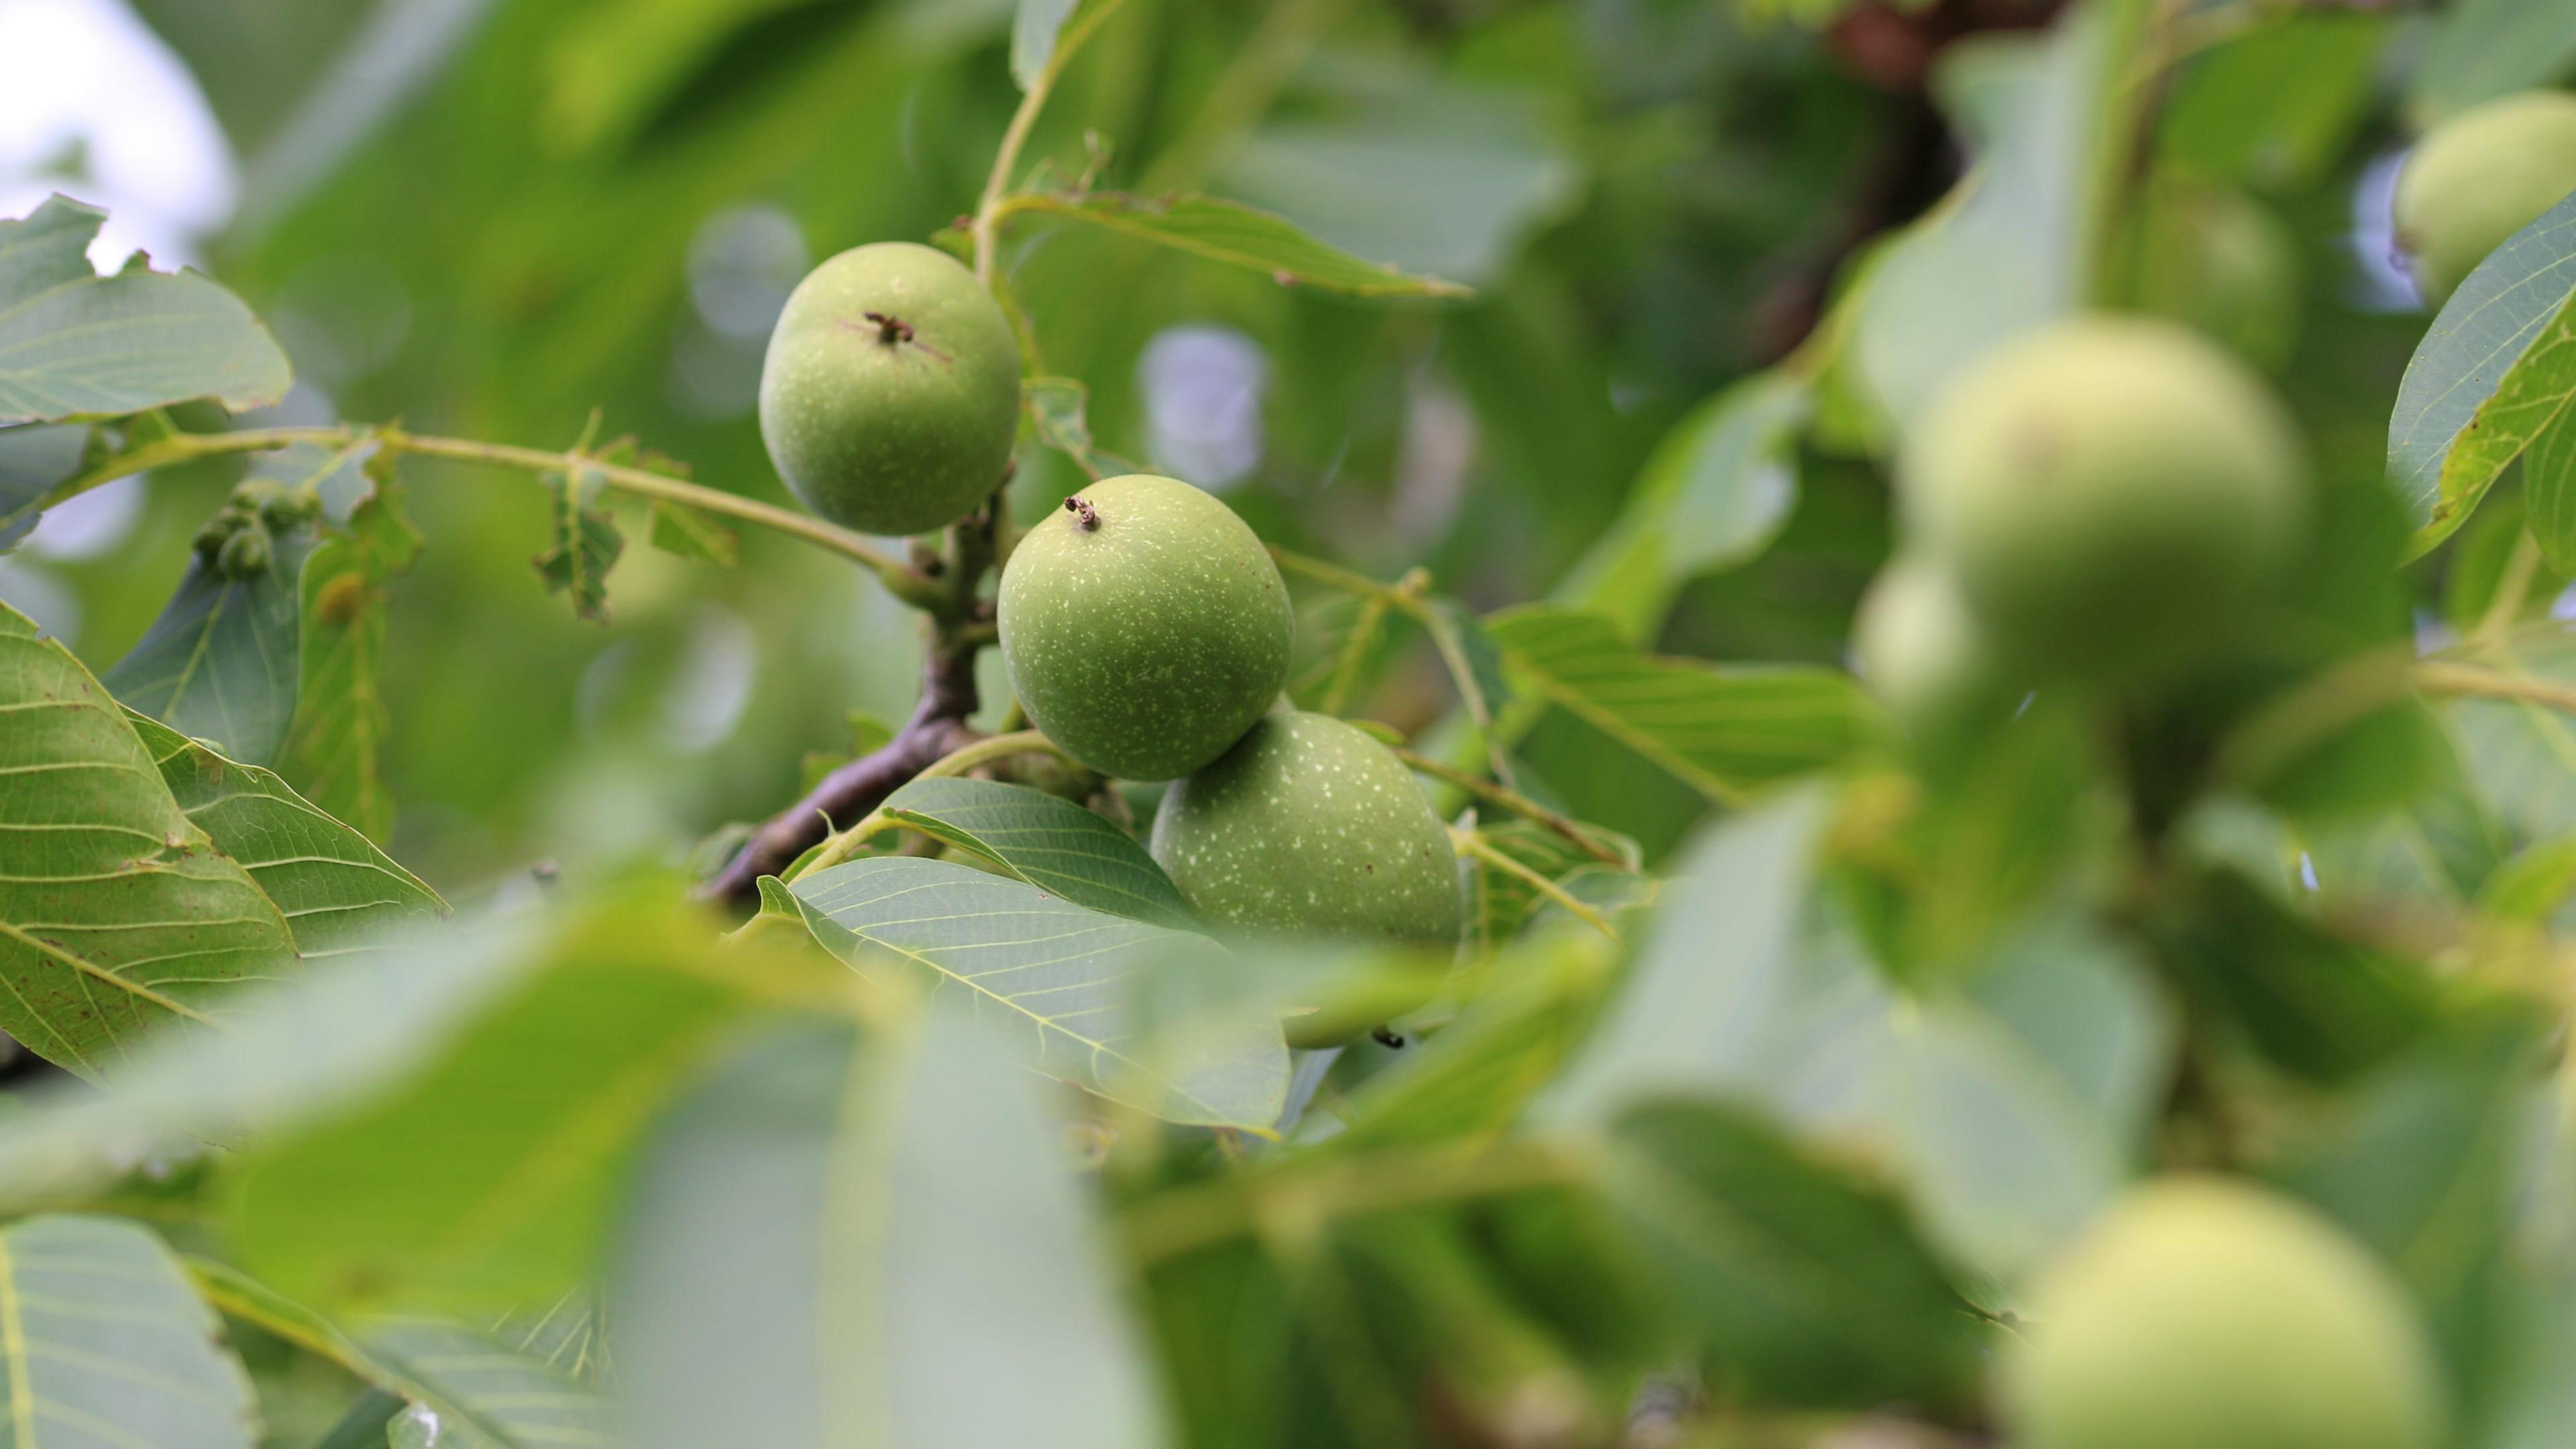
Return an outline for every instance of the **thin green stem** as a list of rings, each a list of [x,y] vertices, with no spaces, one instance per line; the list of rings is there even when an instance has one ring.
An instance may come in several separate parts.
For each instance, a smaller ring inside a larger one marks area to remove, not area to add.
[[[1392,751],[1410,768],[1536,822],[1560,836],[1597,861],[1634,873],[1636,866],[1612,848],[1586,834],[1576,822],[1503,785],[1480,778],[1470,772],[1411,749],[1397,745]]]
[[[915,603],[927,596],[927,580],[859,535],[815,517],[639,468],[600,461],[577,449],[558,451],[410,433],[393,426],[292,427],[173,435],[117,457],[56,489],[50,497],[57,502],[120,477],[208,457],[269,451],[302,444],[338,449],[371,440],[399,453],[481,463],[538,473],[579,471],[613,489],[640,497],[679,504],[791,536],[850,558],[877,575],[895,595]]]
[[[2533,704],[2576,715],[2576,685],[2527,674],[2515,674],[2477,665],[2428,660],[2415,668],[2415,682],[2427,693],[2451,697],[2484,698]]]
[[[914,780],[956,776],[983,765],[1015,755],[1041,753],[1069,759],[1062,749],[1037,730],[1025,730],[989,737],[961,747],[919,771]],[[803,867],[786,878],[791,882],[853,858],[869,839],[899,825],[882,807],[871,811],[846,830],[835,833],[820,846]]]
[[[1359,600],[1359,611],[1335,658],[1331,675],[1319,704],[1322,712],[1339,717],[1345,712],[1362,666],[1389,609],[1388,600],[1379,596],[1370,596]]]
[[[1274,560],[1284,571],[1300,575],[1332,588],[1361,597],[1382,599],[1392,606],[1404,607],[1425,581],[1411,574],[1403,583],[1389,584],[1325,561],[1271,545],[1268,550]],[[1407,585],[1413,585],[1413,593],[1408,592]]]
[[[1615,942],[1623,940],[1616,928],[1594,908],[1576,898],[1542,873],[1495,847],[1478,832],[1470,829],[1452,829],[1451,836],[1456,850],[1520,880]]]
[[[386,443],[408,453],[543,472],[576,469],[610,487],[640,497],[668,501],[760,526],[844,555],[875,573],[896,596],[917,603],[927,587],[919,575],[857,534],[815,517],[635,467],[600,462],[576,452],[557,453],[519,446],[440,437],[418,436],[387,428]]]
[[[1150,1196],[1126,1213],[1125,1234],[1134,1261],[1147,1268],[1244,1237],[1270,1235],[1297,1237],[1331,1221],[1450,1202],[1580,1185],[1592,1177],[1591,1157],[1575,1144],[1531,1139],[1508,1139],[1464,1148],[1388,1149],[1288,1175],[1223,1178]]]
[[[1006,212],[1005,204],[1022,153],[1037,120],[1069,60],[1118,7],[1119,0],[1105,0],[1061,29],[1045,64],[1029,86],[1009,122],[997,150],[969,230],[977,276],[989,286],[995,285],[998,271],[997,245],[999,224]]]
[[[2471,631],[2471,639],[2481,642],[2490,641],[2503,634],[2520,615],[2543,560],[2536,538],[2526,529],[2519,537],[2503,571],[2488,609]]]
[[[2354,656],[2286,690],[2255,713],[2223,741],[2213,767],[2218,778],[2241,785],[2257,785],[2328,736],[2407,697],[2419,684],[2412,648],[2402,644]]]
[[[1361,621],[1372,624],[1389,609],[1401,612],[1420,626],[1430,639],[1484,745],[1489,767],[1506,785],[1513,783],[1510,764],[1489,703],[1450,619],[1444,617],[1430,596],[1431,576],[1421,567],[1410,570],[1394,584],[1387,584],[1334,564],[1273,546],[1268,551],[1283,570],[1367,600],[1374,606]],[[1327,713],[1339,713],[1337,705],[1327,705]],[[1337,690],[1342,682],[1338,674],[1335,679]]]

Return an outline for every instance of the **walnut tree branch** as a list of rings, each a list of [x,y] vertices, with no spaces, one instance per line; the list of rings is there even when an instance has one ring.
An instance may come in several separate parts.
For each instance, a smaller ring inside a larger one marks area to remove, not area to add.
[[[976,737],[965,721],[980,704],[974,674],[976,645],[955,637],[964,630],[936,628],[920,698],[903,727],[885,745],[831,772],[802,798],[758,828],[727,865],[698,888],[700,899],[739,905],[755,904],[759,878],[779,874],[835,829],[855,822],[934,762]]]
[[[802,798],[760,826],[733,859],[697,889],[700,899],[746,906],[757,903],[759,878],[781,873],[804,852],[871,811],[891,793],[945,755],[979,737],[966,723],[981,705],[974,672],[978,653],[994,640],[991,602],[980,589],[1008,541],[1006,488],[1016,467],[1008,469],[986,506],[949,527],[941,549],[918,569],[935,593],[926,602],[929,637],[921,696],[906,723],[886,745],[833,771]]]

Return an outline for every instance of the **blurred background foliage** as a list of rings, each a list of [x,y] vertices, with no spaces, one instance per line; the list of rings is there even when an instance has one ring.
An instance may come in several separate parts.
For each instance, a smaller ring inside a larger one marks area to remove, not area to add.
[[[1030,149],[1055,178],[1147,193],[1200,188],[1276,209],[1358,255],[1469,282],[1472,301],[1373,303],[1322,296],[1085,228],[1022,222],[1006,255],[1051,374],[1082,379],[1100,444],[1222,491],[1267,537],[1389,578],[1417,562],[1478,608],[1548,595],[1606,531],[1644,475],[1697,462],[1657,446],[1696,406],[1795,348],[1872,242],[1937,202],[1971,155],[1947,116],[1978,114],[1977,70],[1940,61],[1960,38],[2046,22],[2050,0],[1946,0],[1936,6],[1691,0],[1130,0],[1073,70]],[[591,418],[691,464],[702,483],[783,501],[751,417],[762,344],[784,293],[814,260],[861,241],[936,234],[970,205],[1011,108],[1007,0],[133,0],[135,54],[168,47],[180,120],[200,91],[231,160],[228,193],[139,241],[209,267],[271,321],[300,376],[284,420],[399,418],[421,430],[560,448]],[[398,588],[391,629],[395,854],[467,900],[532,862],[674,854],[723,821],[759,817],[793,797],[805,760],[909,705],[920,647],[907,614],[831,557],[756,533],[733,572],[630,547],[611,581],[611,624],[577,622],[526,565],[544,538],[544,494],[506,476],[416,460],[412,507],[431,544]],[[2377,478],[2390,403],[2423,321],[2387,243],[2384,198],[2403,119],[2543,78],[2576,44],[2551,34],[2446,53],[2444,22],[2360,6],[2206,6],[2148,152],[2150,202],[2111,262],[2127,296],[2208,326],[2278,378],[2337,478]],[[1826,424],[1789,464],[1769,549],[1689,583],[1647,644],[1725,660],[1839,661],[1851,607],[1890,541],[1884,470]],[[0,571],[0,589],[103,668],[141,635],[227,475],[132,480],[59,512]],[[1699,808],[1689,792],[1560,712],[1526,738],[1530,770],[1577,811],[1667,850]],[[59,123],[0,162],[11,199],[59,188],[133,213],[113,148]],[[1448,707],[1436,662],[1412,635],[1370,680],[1359,710],[1417,729]],[[1044,509],[1080,476],[1046,452],[1016,504]],[[31,2],[114,33],[121,0]]]

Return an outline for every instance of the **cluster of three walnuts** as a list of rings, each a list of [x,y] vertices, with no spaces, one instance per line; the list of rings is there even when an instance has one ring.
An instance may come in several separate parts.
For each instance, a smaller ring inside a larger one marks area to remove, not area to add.
[[[1335,718],[1288,709],[1281,693],[1290,663],[1295,614],[1276,566],[1253,531],[1223,503],[1189,483],[1143,473],[1101,480],[1075,494],[1016,544],[997,599],[1001,647],[1013,688],[1033,723],[1075,760],[1110,777],[1171,782],[1153,822],[1149,850],[1193,908],[1212,924],[1250,932],[1450,946],[1461,928],[1460,886],[1447,832],[1405,766],[1375,738]],[[1020,357],[1008,320],[988,289],[947,254],[909,243],[873,243],[831,257],[795,289],[772,336],[759,397],[763,434],[783,479],[817,514],[870,533],[904,536],[943,526],[982,506],[1006,471],[1019,423]]]

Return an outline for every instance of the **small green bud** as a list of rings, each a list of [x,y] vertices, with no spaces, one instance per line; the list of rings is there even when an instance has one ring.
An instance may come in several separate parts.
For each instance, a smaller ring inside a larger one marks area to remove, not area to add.
[[[272,556],[272,542],[266,530],[254,524],[237,530],[224,540],[217,555],[216,566],[221,573],[232,578],[250,578],[262,573],[269,568]]]
[[[321,503],[318,495],[304,490],[287,490],[259,505],[259,516],[268,529],[275,533],[290,532],[311,523],[321,514]]]

